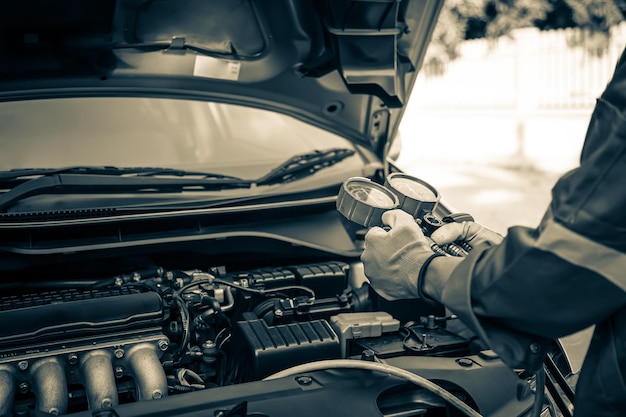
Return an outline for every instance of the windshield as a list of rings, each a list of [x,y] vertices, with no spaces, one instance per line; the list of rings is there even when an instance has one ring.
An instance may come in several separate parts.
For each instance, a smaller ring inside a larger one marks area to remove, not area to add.
[[[348,140],[291,117],[265,110],[228,104],[188,100],[128,97],[124,98],[77,98],[40,100],[0,103],[0,170],[27,168],[57,168],[75,166],[166,167],[188,170],[207,171],[249,179],[257,178],[294,155],[333,148],[354,148]]]

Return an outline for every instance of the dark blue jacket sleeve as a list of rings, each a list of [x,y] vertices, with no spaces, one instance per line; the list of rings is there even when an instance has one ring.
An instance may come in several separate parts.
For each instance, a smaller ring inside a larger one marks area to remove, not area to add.
[[[502,244],[494,247],[479,247],[455,269],[443,293],[443,302],[512,367],[535,370],[541,365],[543,354],[551,339],[566,335],[594,324],[605,322],[626,309],[626,62],[623,57],[618,64],[615,75],[598,101],[590,122],[579,167],[563,176],[554,187],[552,201],[542,222],[536,229],[517,227],[510,228]]]

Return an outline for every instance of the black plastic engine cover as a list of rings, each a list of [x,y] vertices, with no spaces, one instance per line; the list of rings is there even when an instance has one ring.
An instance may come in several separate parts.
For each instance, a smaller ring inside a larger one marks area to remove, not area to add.
[[[235,274],[233,278],[237,279],[246,278],[250,281],[252,285],[265,288],[274,288],[283,286],[296,285],[304,286],[312,290],[315,294],[317,299],[332,298],[343,292],[346,288],[348,284],[348,265],[342,262],[330,261],[328,262],[273,268],[267,268],[248,271],[243,274]]]
[[[105,329],[111,331],[141,328],[161,322],[164,318],[164,311],[161,297],[155,292],[135,293],[127,289],[119,289],[112,291],[64,291],[9,297],[3,297],[0,302],[0,350],[17,344],[21,345],[79,337],[101,332]]]
[[[247,381],[263,378],[281,370],[310,361],[339,358],[341,355],[340,342],[337,335],[326,320],[314,320],[306,322],[298,322],[284,325],[268,326],[264,320],[250,320],[236,323],[234,339],[235,345],[240,347],[243,358],[242,373],[243,379]]]

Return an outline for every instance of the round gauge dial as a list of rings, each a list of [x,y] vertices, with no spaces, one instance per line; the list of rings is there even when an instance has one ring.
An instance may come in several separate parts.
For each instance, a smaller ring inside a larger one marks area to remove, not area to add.
[[[376,207],[385,208],[394,208],[397,204],[397,200],[394,200],[390,194],[385,190],[373,186],[373,184],[368,184],[357,182],[359,183],[351,183],[346,185],[346,189],[349,194],[362,203]]]
[[[400,178],[394,178],[390,180],[390,184],[394,187],[394,189],[407,196],[422,201],[437,201],[438,198],[434,191],[428,186],[424,184],[408,178],[398,177]]]
[[[437,190],[427,182],[403,173],[392,173],[387,176],[385,186],[391,190],[398,196],[400,204],[400,208],[410,214],[415,218],[421,218],[426,213],[434,212],[440,198]]]
[[[382,225],[381,217],[384,212],[399,207],[399,202],[398,198],[394,193],[383,186],[368,179],[363,177],[352,177],[344,182],[337,197],[337,210],[345,217],[355,223],[367,227]]]

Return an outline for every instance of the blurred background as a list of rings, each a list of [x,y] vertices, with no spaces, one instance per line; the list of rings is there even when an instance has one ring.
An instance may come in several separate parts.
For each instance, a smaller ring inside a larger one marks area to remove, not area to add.
[[[513,225],[537,226],[549,202],[551,188],[561,174],[576,166],[595,100],[603,91],[626,44],[626,0],[450,0],[445,3],[423,66],[412,93],[400,130],[403,145],[398,164],[407,172],[429,182],[438,189],[444,201],[455,211],[471,213],[477,221],[503,234]]]

